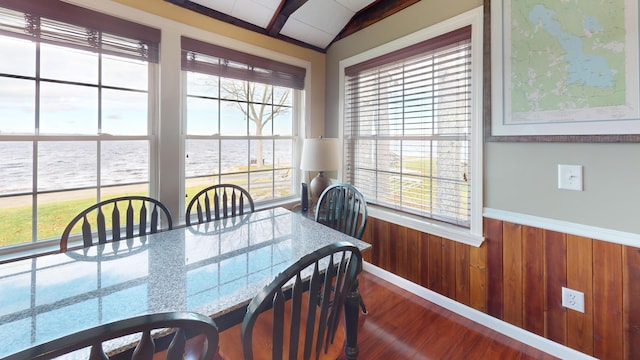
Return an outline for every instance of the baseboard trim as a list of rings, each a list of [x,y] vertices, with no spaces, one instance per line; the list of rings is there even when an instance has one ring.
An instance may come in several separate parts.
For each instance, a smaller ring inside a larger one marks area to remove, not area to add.
[[[595,358],[567,347],[508,323],[460,303],[394,274],[369,263],[365,262],[363,268],[366,271],[398,286],[424,299],[471,320],[509,337],[557,357],[562,359],[591,360]]]

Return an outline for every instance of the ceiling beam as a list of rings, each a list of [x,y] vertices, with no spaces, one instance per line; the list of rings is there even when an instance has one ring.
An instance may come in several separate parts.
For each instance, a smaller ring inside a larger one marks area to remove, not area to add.
[[[259,26],[250,23],[227,14],[222,13],[212,9],[193,2],[188,0],[163,0],[189,10],[193,11],[211,18],[240,27],[248,30],[254,32],[269,36],[287,42],[306,48],[317,51],[322,53],[326,53],[326,49],[320,48],[307,43],[302,42],[292,38],[279,34],[279,29],[277,33],[270,33],[265,29]],[[298,7],[308,0],[285,0],[285,3],[281,11],[282,12],[289,2],[294,4],[290,6],[295,6],[296,3],[302,2]],[[296,7],[291,13],[297,9]]]
[[[309,0],[282,0],[280,5],[278,9],[274,15],[271,21],[266,30],[270,35],[274,35],[279,34],[290,15],[292,14]]]
[[[242,20],[227,14],[222,13],[188,0],[163,0],[178,6],[198,13],[217,20],[227,23],[258,33],[306,48],[314,50],[322,53],[326,53],[326,48],[320,48],[289,37],[281,34],[280,33],[286,22],[291,15],[309,0],[281,0],[280,4],[266,29]],[[354,33],[420,1],[421,0],[376,0],[365,8],[356,13],[350,21],[341,31],[332,42],[332,43]]]
[[[334,39],[332,43],[354,33],[387,17],[416,3],[421,0],[378,0],[356,13],[349,22]]]

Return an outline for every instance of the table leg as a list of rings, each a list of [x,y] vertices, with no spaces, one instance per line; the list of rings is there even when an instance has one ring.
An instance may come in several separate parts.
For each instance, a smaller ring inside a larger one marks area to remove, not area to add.
[[[348,360],[356,360],[358,356],[359,351],[357,343],[357,339],[359,316],[359,311],[361,299],[361,296],[358,289],[358,282],[357,278],[352,289],[352,290],[348,295],[344,305],[345,317],[346,334],[345,355]]]

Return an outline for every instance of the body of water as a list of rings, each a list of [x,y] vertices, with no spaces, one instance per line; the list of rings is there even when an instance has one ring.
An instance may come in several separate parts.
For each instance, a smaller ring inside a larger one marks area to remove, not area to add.
[[[59,141],[45,141],[37,143],[37,183],[39,191],[60,190],[96,186],[98,179],[98,143],[94,141],[63,142]],[[258,140],[187,140],[186,146],[185,173],[187,177],[211,175],[218,172],[219,160],[221,169],[245,169],[249,161],[256,161]],[[118,141],[100,141],[100,177],[102,185],[116,185],[149,181],[149,145],[147,141]],[[19,142],[0,142],[0,194],[31,192],[34,178],[34,143],[29,141]],[[274,165],[278,167],[290,167],[293,150],[293,140],[275,140],[261,140],[265,165]]]

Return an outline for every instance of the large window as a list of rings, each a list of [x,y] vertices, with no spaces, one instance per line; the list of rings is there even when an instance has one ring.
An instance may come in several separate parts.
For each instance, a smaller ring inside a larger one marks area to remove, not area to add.
[[[182,42],[183,53],[182,64],[186,80],[186,102],[185,183],[187,199],[206,186],[221,183],[233,183],[246,188],[256,202],[277,200],[296,194],[295,144],[298,132],[298,119],[301,91],[304,87],[305,69],[183,37]]]
[[[343,179],[361,189],[369,203],[394,211],[471,230],[473,218],[472,214],[473,192],[478,190],[471,185],[482,180],[475,171],[477,167],[474,151],[482,151],[475,135],[481,131],[478,114],[479,108],[474,106],[474,97],[482,96],[473,89],[474,82],[481,83],[481,78],[474,71],[474,52],[481,54],[481,49],[472,49],[472,25],[466,25],[391,51],[344,66],[344,119],[343,124],[344,158]]]
[[[154,129],[154,92],[152,87],[161,33],[157,30],[57,1],[37,2],[13,2],[0,10],[0,147],[0,246],[40,242],[47,239],[58,239],[69,220],[84,208],[98,201],[127,194],[149,195],[150,168]]]

